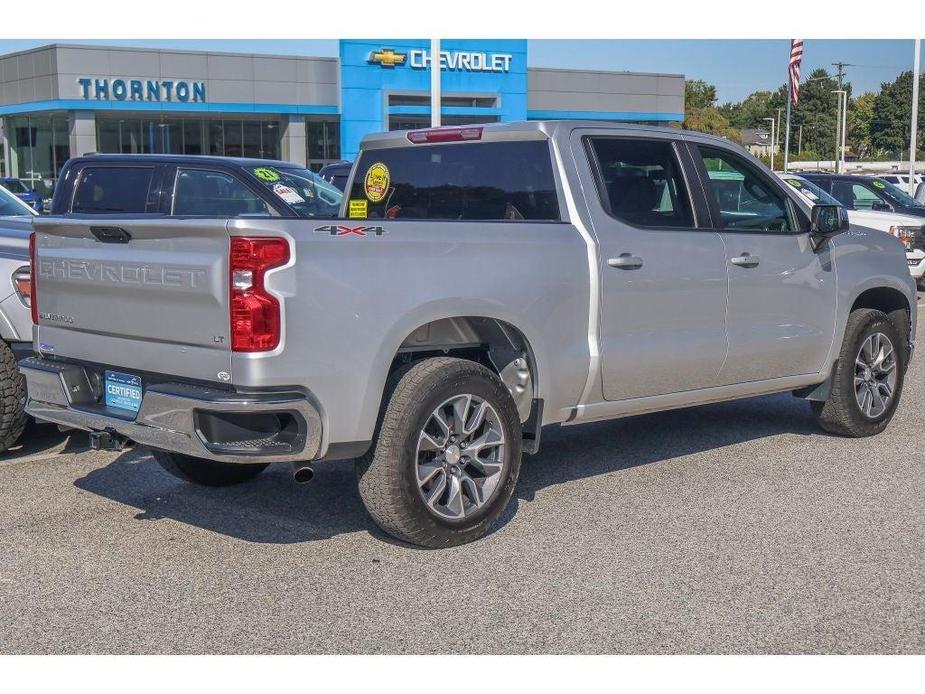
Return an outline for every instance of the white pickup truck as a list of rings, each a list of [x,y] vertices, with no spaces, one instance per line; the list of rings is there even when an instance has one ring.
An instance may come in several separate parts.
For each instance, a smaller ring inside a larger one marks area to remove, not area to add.
[[[375,522],[400,540],[439,548],[472,540],[486,533],[512,497],[524,452],[537,451],[542,425],[572,424],[783,391],[805,397],[823,429],[845,436],[869,436],[884,430],[898,405],[915,332],[915,290],[899,240],[874,230],[849,228],[844,207],[813,205],[740,148],[722,139],[680,130],[590,122],[528,122],[389,133],[366,138],[348,183],[339,219],[309,218],[297,212],[315,192],[290,172],[246,161],[183,163],[149,175],[138,159],[72,159],[56,192],[54,215],[36,220],[33,242],[36,357],[20,363],[28,382],[30,414],[88,432],[97,446],[117,448],[129,440],[151,447],[164,468],[192,482],[215,485],[246,481],[272,462],[291,462],[298,480],[311,476],[311,461],[355,457],[361,497]],[[229,178],[209,195],[244,196],[265,186],[282,202],[261,209],[245,203],[227,219],[195,215],[184,196],[193,168],[201,179]],[[160,180],[155,214],[84,216],[63,203],[105,205],[107,180],[123,187],[131,176],[152,186],[152,175]]]

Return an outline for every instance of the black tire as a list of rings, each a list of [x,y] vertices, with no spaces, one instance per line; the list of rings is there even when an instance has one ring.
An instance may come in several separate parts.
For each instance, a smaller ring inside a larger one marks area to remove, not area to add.
[[[825,402],[813,401],[811,407],[820,427],[833,434],[849,437],[863,437],[875,435],[883,431],[892,419],[901,397],[908,353],[906,336],[901,334],[895,323],[883,312],[872,309],[860,309],[851,313],[848,319],[843,343],[832,380],[832,388],[828,398]],[[863,342],[871,335],[878,332],[886,335],[893,344],[896,357],[896,383],[892,399],[886,409],[879,416],[871,417],[866,416],[857,401],[854,384],[855,370],[855,358]]]
[[[25,411],[26,391],[25,379],[18,369],[14,353],[6,342],[0,341],[0,453],[5,452],[18,441],[26,425],[28,418]]]
[[[377,525],[389,534],[408,543],[430,548],[442,548],[468,543],[486,534],[508,504],[517,482],[521,460],[522,432],[520,420],[511,395],[496,374],[479,364],[468,360],[440,357],[416,362],[395,372],[387,385],[373,446],[368,453],[356,461],[359,491],[365,507]],[[416,475],[418,438],[434,410],[449,399],[462,394],[474,395],[491,405],[496,413],[505,438],[504,463],[495,489],[482,506],[459,520],[443,518],[428,508],[418,487]]]
[[[217,462],[164,451],[152,450],[153,456],[163,469],[172,475],[185,481],[200,485],[214,487],[222,487],[238,484],[249,481],[259,475],[269,464],[245,464]]]

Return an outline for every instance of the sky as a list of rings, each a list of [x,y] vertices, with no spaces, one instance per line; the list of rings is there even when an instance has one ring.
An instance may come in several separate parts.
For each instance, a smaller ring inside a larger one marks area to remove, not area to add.
[[[759,89],[774,89],[786,81],[789,40],[747,40],[731,39],[709,40],[590,40],[528,40],[528,61],[530,67],[549,67],[681,73],[689,79],[702,79],[716,86],[720,103],[739,100]],[[913,40],[806,39],[802,74],[807,75],[818,66],[833,71],[831,62],[840,61],[853,64],[846,69],[854,94],[878,90],[882,82],[890,81],[901,72],[912,69]],[[84,43],[88,44],[316,56],[337,56],[339,42],[332,40],[77,40],[60,39],[58,43]],[[46,45],[54,40],[0,40],[0,54]]]

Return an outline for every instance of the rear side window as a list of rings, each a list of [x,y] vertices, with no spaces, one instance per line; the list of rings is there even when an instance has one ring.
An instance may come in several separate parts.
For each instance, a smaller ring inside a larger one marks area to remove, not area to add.
[[[597,162],[598,186],[602,204],[611,215],[636,226],[648,227],[689,228],[694,226],[689,199],[673,147],[669,141],[608,138],[590,138],[590,146]]]
[[[266,216],[271,214],[266,203],[239,180],[228,174],[219,171],[199,169],[178,169],[174,192],[172,214],[178,216],[234,217],[243,216]]]
[[[133,214],[146,212],[146,203],[153,178],[154,167],[119,167],[87,166],[81,171],[74,197],[71,212],[76,213],[101,214]]]
[[[543,141],[488,142],[436,145],[418,145],[389,149],[364,151],[358,161],[348,203],[348,218],[384,219],[555,221],[560,219],[549,145]]]

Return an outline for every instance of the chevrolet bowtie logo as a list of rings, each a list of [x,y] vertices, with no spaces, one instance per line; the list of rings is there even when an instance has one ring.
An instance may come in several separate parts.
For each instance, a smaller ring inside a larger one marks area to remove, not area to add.
[[[397,65],[401,65],[405,63],[406,57],[406,53],[398,53],[389,48],[371,52],[367,62],[375,63],[387,68],[392,68]]]

